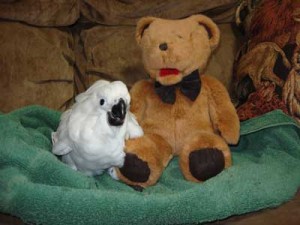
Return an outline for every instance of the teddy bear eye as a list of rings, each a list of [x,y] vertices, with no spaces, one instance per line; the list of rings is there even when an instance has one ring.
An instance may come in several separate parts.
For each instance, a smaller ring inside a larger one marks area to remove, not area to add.
[[[181,35],[177,35],[178,38],[183,39],[183,37]]]

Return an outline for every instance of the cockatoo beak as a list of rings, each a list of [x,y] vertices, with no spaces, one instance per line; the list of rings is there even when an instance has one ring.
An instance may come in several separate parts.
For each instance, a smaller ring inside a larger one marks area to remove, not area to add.
[[[113,105],[111,111],[107,113],[108,119],[109,124],[112,126],[119,126],[123,125],[125,119],[126,113],[127,108],[126,105],[125,101],[121,98],[117,104]]]

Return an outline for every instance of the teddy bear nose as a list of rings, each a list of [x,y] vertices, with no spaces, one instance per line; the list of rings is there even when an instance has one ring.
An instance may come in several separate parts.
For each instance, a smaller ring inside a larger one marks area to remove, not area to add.
[[[159,49],[163,51],[165,51],[169,48],[168,47],[167,43],[163,43],[159,45]]]

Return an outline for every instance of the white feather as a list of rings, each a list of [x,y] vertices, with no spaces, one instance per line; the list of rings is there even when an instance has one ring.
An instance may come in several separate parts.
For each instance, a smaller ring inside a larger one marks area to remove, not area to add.
[[[143,136],[144,134],[142,129],[139,125],[134,115],[130,111],[128,114],[128,122],[127,131],[125,137],[127,139],[131,139]]]
[[[125,153],[124,154],[125,139],[130,138],[136,138],[143,135],[142,129],[138,124],[133,114],[129,112],[130,96],[127,88],[125,84],[119,81],[111,82],[101,80],[92,85],[86,92],[78,95],[75,99],[75,104],[68,110],[62,114],[60,123],[57,131],[52,133],[52,137],[53,147],[52,152],[57,155],[62,155],[62,160],[72,168],[76,170],[81,171],[87,175],[92,176],[101,174],[106,169],[116,167],[122,167],[124,163]],[[126,102],[127,110],[123,125],[119,126],[112,126],[108,123],[107,114],[112,108],[122,98]],[[106,104],[99,105],[102,98]]]

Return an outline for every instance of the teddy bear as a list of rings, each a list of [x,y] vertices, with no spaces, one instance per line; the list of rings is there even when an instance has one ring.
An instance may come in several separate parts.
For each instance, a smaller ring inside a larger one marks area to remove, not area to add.
[[[217,79],[203,74],[211,54],[218,45],[220,38],[220,32],[216,24],[209,18],[200,14],[183,19],[173,20],[151,17],[144,17],[139,20],[136,27],[136,41],[141,48],[143,64],[150,78],[136,82],[130,90],[132,100],[131,108],[144,132],[143,136],[135,139],[131,139],[126,142],[126,153],[124,166],[115,170],[116,177],[127,184],[144,188],[156,184],[168,163],[175,156],[179,158],[179,167],[185,179],[194,182],[204,182],[232,165],[231,153],[228,144],[236,144],[239,139],[240,124],[237,114],[226,89]]]

